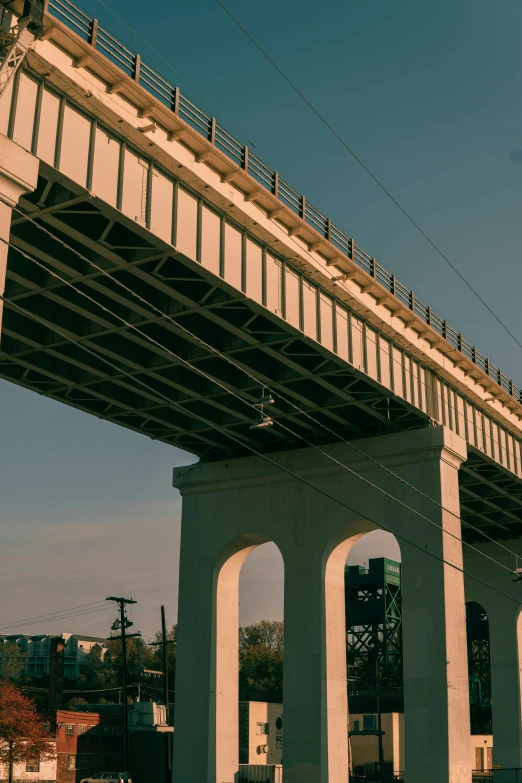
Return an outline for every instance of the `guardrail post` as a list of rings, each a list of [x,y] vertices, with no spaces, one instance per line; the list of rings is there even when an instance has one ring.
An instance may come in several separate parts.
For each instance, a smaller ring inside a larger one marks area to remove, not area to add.
[[[180,94],[179,87],[175,87],[172,93],[171,105],[171,109],[176,115],[180,115],[179,114]]]
[[[472,360],[476,365],[476,349],[474,345],[472,348],[471,354],[472,352]]]
[[[490,375],[490,364],[489,359],[486,358],[485,361],[485,371],[488,376]]]
[[[372,257],[370,261],[370,274],[375,280],[376,276],[376,261],[375,257]]]
[[[410,308],[413,312],[415,309],[415,295],[413,291],[410,291]]]
[[[90,45],[96,48],[97,37],[98,33],[98,27],[99,23],[98,19],[94,18],[91,23],[89,37],[89,41]]]
[[[431,307],[429,306],[427,306],[426,311],[426,320],[427,324],[431,326],[432,324],[432,320]]]
[[[445,320],[442,323],[442,335],[444,339],[447,339],[447,324]],[[461,335],[459,335],[459,342],[460,346],[459,350],[461,350],[462,342]]]
[[[249,162],[249,154],[248,147],[246,144],[243,148],[242,162],[241,165],[242,169],[246,172],[248,172]]]
[[[350,241],[350,252],[349,256],[352,261],[355,261],[355,242],[353,238],[351,238]]]
[[[300,196],[300,202],[299,215],[304,221],[306,217],[306,200],[304,196]]]
[[[392,274],[390,278],[390,291],[395,297],[396,295],[396,278],[394,274]],[[352,248],[353,246],[353,239],[352,241]],[[353,261],[353,256],[352,259]]]
[[[325,237],[327,241],[331,241],[331,221],[328,217],[326,220],[325,233]]]
[[[132,77],[135,82],[139,82],[141,63],[141,56],[137,53],[134,58],[133,68],[133,72]]]
[[[216,134],[216,118],[212,117],[210,121],[209,132],[209,141],[213,144],[215,144]]]
[[[277,197],[279,197],[279,176],[277,172],[273,172],[273,176],[272,193]]]

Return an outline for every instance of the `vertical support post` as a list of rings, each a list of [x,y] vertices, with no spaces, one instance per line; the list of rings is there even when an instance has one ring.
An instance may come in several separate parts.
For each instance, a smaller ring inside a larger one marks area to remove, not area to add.
[[[123,709],[123,762],[124,770],[128,772],[128,715],[127,692],[127,673],[126,650],[126,628],[125,605],[122,599],[119,606],[120,610],[121,637],[122,645],[122,683],[123,687],[122,691]]]
[[[278,172],[274,172],[273,175],[272,189],[272,193],[277,197],[279,197],[279,177]]]
[[[141,56],[138,54],[136,54],[134,60],[132,77],[135,82],[139,83],[140,76],[141,62]]]
[[[402,582],[406,765],[409,779],[426,783],[471,783],[471,773],[469,741],[470,730],[465,607],[458,476],[458,470],[466,454],[465,442],[445,428],[436,428],[438,437],[443,436],[443,447],[434,447],[433,456],[410,466],[410,482],[441,504],[435,517],[432,503],[424,507],[439,527],[424,525],[420,528],[408,527],[408,537],[412,543],[401,542],[402,564]]]
[[[332,553],[325,564],[321,552],[313,552],[309,545],[285,554],[285,622],[284,701],[285,732],[284,769],[285,783],[345,783],[348,779],[348,712],[346,678],[346,634],[344,584],[344,568],[350,544],[345,542]]]
[[[248,173],[249,165],[249,152],[248,147],[246,144],[243,148],[243,153],[242,157],[241,166],[244,171]]]
[[[210,119],[209,132],[209,141],[213,144],[215,144],[216,136],[216,119],[217,118],[213,117]]]
[[[91,23],[90,31],[89,36],[89,42],[95,49],[96,47],[97,40],[99,21],[97,18],[94,18]]]
[[[504,769],[522,768],[522,691],[521,676],[522,654],[522,641],[520,632],[519,605],[517,601],[509,600],[496,593],[493,599],[490,595],[487,610],[490,634],[490,654],[492,697],[492,718],[494,737],[494,761]]]
[[[163,664],[164,686],[164,699],[166,711],[166,723],[170,726],[169,713],[169,686],[168,667],[167,632],[166,627],[165,606],[162,604],[161,609],[162,637],[162,652]],[[169,732],[166,732],[166,783],[170,783],[172,775],[171,752],[171,737]]]
[[[173,114],[179,115],[180,96],[180,92],[179,87],[175,87],[173,91],[172,97],[171,110],[175,113]]]

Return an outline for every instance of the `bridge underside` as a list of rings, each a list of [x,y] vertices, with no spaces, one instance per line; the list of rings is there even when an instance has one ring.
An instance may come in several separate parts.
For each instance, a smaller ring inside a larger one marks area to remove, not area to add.
[[[13,215],[5,294],[12,303],[5,306],[0,355],[0,377],[72,406],[193,453],[206,461],[244,455],[250,447],[266,453],[306,446],[335,441],[337,436],[349,440],[427,426],[430,418],[285,323],[189,259],[176,253],[160,239],[43,164],[37,190],[20,201],[20,205],[32,218],[111,276],[98,270],[15,211]],[[522,481],[473,449],[460,472],[461,510],[466,540],[484,540],[466,525],[481,527],[495,538],[516,539],[522,532]],[[259,400],[263,381],[316,420],[312,421],[278,396],[269,413],[281,426],[251,430],[258,414],[247,404]],[[260,380],[255,382],[226,359],[230,359]],[[82,294],[55,277],[53,273],[78,288]],[[15,306],[34,314],[37,322]],[[220,357],[200,341],[220,351]],[[118,286],[114,278],[129,289]]]

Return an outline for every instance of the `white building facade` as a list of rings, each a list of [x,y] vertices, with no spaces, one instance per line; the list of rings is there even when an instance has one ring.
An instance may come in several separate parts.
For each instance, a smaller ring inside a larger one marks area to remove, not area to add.
[[[30,677],[41,677],[49,674],[50,668],[51,646],[52,635],[35,635],[31,636],[22,634],[18,635],[0,635],[0,644],[16,643],[21,651],[26,657],[24,670],[26,675]],[[106,638],[67,633],[63,633],[58,636],[65,641],[64,668],[64,674],[66,678],[73,679],[77,678],[88,654],[96,645],[100,646],[103,656],[107,649]]]

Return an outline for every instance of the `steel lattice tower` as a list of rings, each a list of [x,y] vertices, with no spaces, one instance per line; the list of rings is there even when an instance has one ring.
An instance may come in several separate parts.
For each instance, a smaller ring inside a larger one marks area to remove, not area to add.
[[[474,602],[466,603],[466,617],[470,695],[470,708],[471,730],[472,734],[490,733],[492,712],[491,707],[491,684],[490,661],[489,632],[489,622],[485,610],[478,604]]]
[[[402,672],[403,668],[402,641],[401,564],[385,558],[370,559],[368,570],[361,566],[350,566],[345,569],[346,614],[348,679],[353,683],[352,688],[359,691],[375,691],[377,675],[380,680],[379,687],[386,690],[402,688]]]

